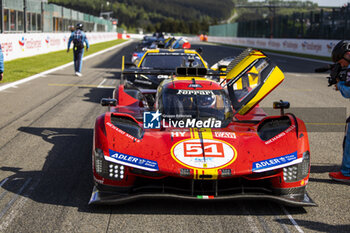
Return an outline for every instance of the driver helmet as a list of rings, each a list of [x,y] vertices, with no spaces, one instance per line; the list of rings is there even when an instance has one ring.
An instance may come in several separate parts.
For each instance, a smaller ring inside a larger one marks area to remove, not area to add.
[[[83,28],[83,24],[82,23],[78,23],[76,26],[76,29],[78,29],[82,30]]]
[[[214,105],[215,103],[215,98],[216,100],[215,96],[204,95],[202,96],[198,96],[198,102],[199,106],[206,107],[210,107]]]
[[[335,46],[332,51],[332,58],[333,62],[337,62],[343,58],[345,53],[350,51],[350,41],[346,41],[342,40],[343,41],[338,42]]]

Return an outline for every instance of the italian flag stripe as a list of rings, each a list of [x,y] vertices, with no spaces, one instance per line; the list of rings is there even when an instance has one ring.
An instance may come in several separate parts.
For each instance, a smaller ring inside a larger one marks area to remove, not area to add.
[[[200,199],[214,199],[214,196],[210,195],[212,196],[202,195],[197,195],[197,198]]]

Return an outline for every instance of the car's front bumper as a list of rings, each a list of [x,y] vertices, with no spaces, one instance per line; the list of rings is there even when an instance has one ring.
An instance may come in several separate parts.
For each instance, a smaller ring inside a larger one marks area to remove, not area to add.
[[[158,193],[148,193],[128,194],[115,192],[105,191],[101,191],[94,187],[89,203],[90,204],[121,204],[138,200],[143,199],[177,199],[181,200],[202,201],[217,201],[240,200],[268,200],[280,203],[284,205],[293,206],[317,206],[305,191],[304,197],[293,198],[292,196],[281,196],[269,194],[261,194],[245,193],[223,196],[214,196],[198,195],[196,196],[180,194]]]

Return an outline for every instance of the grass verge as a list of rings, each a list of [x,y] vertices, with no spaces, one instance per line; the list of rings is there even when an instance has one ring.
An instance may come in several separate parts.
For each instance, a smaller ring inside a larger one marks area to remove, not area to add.
[[[9,61],[4,63],[5,68],[4,77],[2,83],[7,82],[11,82],[19,80],[39,73],[48,70],[65,64],[73,61],[73,51],[72,46],[69,53],[64,50],[39,55],[35,56],[17,59]],[[127,40],[115,40],[106,42],[98,43],[90,45],[88,52],[84,51],[84,56],[87,56],[97,52],[103,50],[121,43]]]

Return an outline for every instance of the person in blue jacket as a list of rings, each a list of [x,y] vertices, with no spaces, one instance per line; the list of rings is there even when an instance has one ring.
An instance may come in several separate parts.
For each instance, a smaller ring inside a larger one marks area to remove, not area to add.
[[[84,42],[86,45],[86,51],[88,51],[89,47],[89,43],[87,38],[84,32],[83,31],[83,24],[79,22],[76,26],[76,29],[72,32],[68,42],[68,46],[67,51],[69,53],[70,45],[73,41],[74,62],[75,75],[78,76],[82,76],[81,72],[84,50]]]
[[[0,46],[0,80],[1,82],[3,78],[4,66],[4,57],[2,52],[1,45]]]
[[[339,63],[344,70],[345,78],[344,82],[337,79],[336,90],[339,90],[341,94],[344,98],[350,98],[350,41],[340,41],[334,48],[332,51],[332,59],[334,63]],[[346,127],[344,140],[343,147],[343,157],[340,171],[336,172],[330,172],[329,175],[333,180],[350,183],[350,116],[346,121]]]

